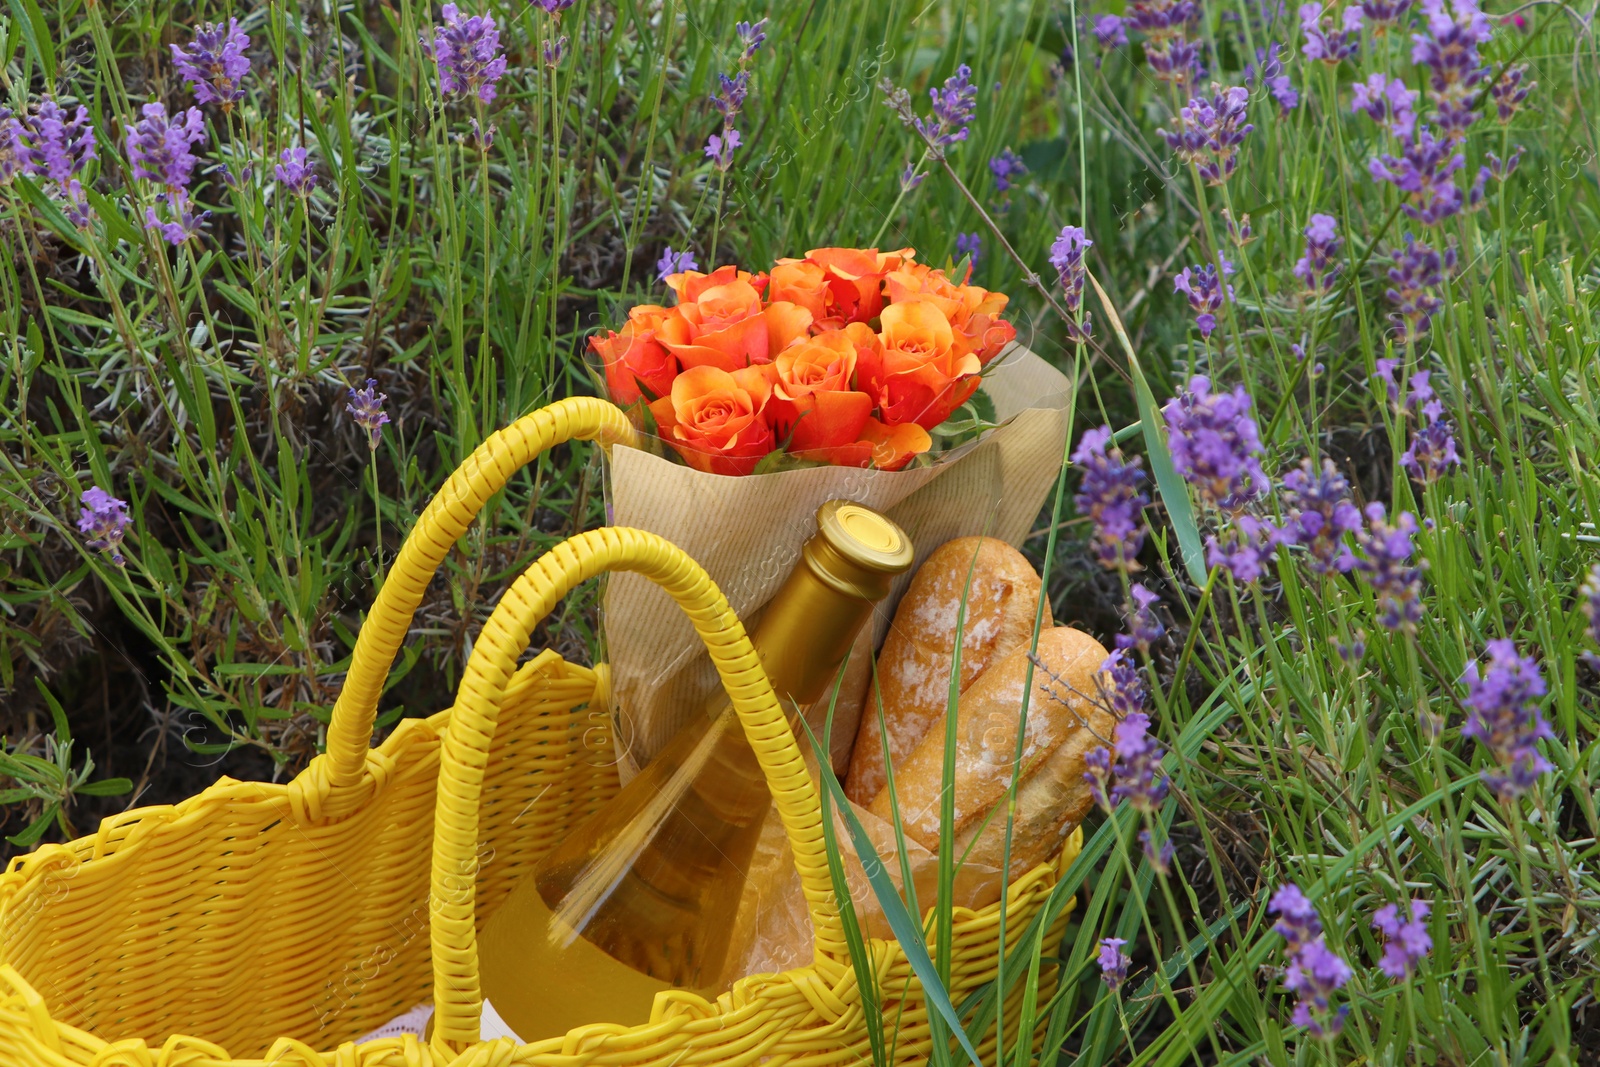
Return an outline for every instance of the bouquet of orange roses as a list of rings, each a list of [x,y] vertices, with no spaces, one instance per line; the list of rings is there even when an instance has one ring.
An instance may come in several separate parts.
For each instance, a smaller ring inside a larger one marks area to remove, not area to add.
[[[794,462],[898,471],[933,446],[931,434],[977,393],[983,368],[1015,338],[1015,328],[1001,317],[1008,299],[915,261],[913,250],[821,248],[800,259],[781,259],[770,271],[752,275],[729,264],[707,274],[689,270],[664,279],[678,299],[674,307],[634,306],[623,329],[590,339],[603,364],[611,400],[635,413],[642,429],[653,431],[691,467],[712,474],[743,475],[777,470],[785,456]]]

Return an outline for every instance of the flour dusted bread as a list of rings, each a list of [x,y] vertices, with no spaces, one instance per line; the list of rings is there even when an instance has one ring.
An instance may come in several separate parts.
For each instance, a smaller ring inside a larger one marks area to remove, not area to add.
[[[986,537],[968,537],[950,541],[933,552],[915,575],[896,612],[877,659],[877,688],[895,770],[935,723],[944,720],[956,640],[956,625],[964,588],[967,592],[967,611],[961,650],[960,688],[963,693],[986,669],[1029,641],[1040,596],[1040,578],[1023,555],[1004,541]],[[877,702],[868,682],[846,783],[847,796],[867,807],[886,783]],[[1046,602],[1043,627],[1054,625]]]
[[[1110,741],[1115,719],[1102,706],[1096,677],[1108,654],[1102,645],[1078,629],[1058,627],[1040,633],[1037,653],[1046,670],[1034,669],[1013,832],[1011,877],[1052,855],[1093,804],[1085,778],[1084,754]],[[1028,662],[1025,643],[983,672],[961,697],[957,711],[954,769],[954,838],[958,856],[976,839],[967,861],[999,868],[1003,855],[1006,815],[1003,805],[1010,783]],[[901,819],[907,836],[932,851],[939,849],[945,732],[942,715],[895,771]],[[880,818],[891,819],[890,797],[885,790],[867,807]]]

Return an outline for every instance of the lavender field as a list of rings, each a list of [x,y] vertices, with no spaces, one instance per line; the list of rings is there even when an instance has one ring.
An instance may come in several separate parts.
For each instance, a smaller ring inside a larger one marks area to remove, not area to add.
[[[588,341],[640,304],[669,304],[666,275],[848,246],[902,249],[1006,295],[1016,337],[1078,386],[1060,484],[1023,549],[1044,573],[1054,615],[1115,647],[1110,698],[1121,724],[1090,767],[1101,803],[1062,891],[1079,897],[1066,941],[1007,964],[1002,983],[1060,966],[1060,992],[1000,1021],[1000,1059],[1027,1067],[1026,1031],[1043,1031],[1046,1064],[1600,1064],[1600,3],[1484,0],[1094,0],[805,0],[491,0],[107,5],[100,0],[11,0],[0,12],[0,795],[8,855],[79,836],[128,806],[174,803],[220,777],[285,781],[317,756],[363,614],[422,506],[486,435],[554,399],[604,391]],[[380,727],[449,707],[476,632],[512,579],[553,544],[607,521],[600,450],[574,442],[512,479],[430,587],[381,706]],[[544,624],[534,643],[586,664],[601,654],[596,592],[583,588]],[[972,1034],[994,1026],[992,999],[963,1006]]]

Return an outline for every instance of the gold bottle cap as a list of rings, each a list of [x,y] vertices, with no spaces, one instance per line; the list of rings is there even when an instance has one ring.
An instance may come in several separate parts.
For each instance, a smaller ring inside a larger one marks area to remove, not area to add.
[[[910,539],[896,524],[878,512],[859,504],[842,500],[833,500],[822,504],[817,513],[818,534],[806,543],[804,554],[813,571],[840,591],[866,599],[877,599],[887,593],[887,580],[910,568],[915,551]]]

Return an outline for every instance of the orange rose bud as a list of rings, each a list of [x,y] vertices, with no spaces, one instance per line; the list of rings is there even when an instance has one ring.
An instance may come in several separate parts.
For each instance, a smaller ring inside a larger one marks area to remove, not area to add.
[[[680,304],[696,302],[706,289],[728,284],[735,281],[747,282],[759,293],[763,291],[767,283],[767,276],[763,274],[752,275],[732,265],[724,265],[707,274],[696,271],[690,271],[668,275],[664,280],[677,295]]]
[[[769,300],[793,303],[809,312],[814,322],[821,323],[829,317],[830,295],[826,269],[821,265],[807,260],[781,259],[770,273]]]
[[[868,343],[859,331],[851,334],[858,348],[857,383],[877,400],[884,421],[892,426],[911,422],[927,430],[937,426],[978,389],[981,363],[976,353],[958,351],[955,333],[942,310],[930,300],[916,300],[892,304],[882,310],[877,344]]]
[[[778,440],[788,440],[788,449],[795,454],[855,442],[871,416],[874,404],[870,395],[850,389],[856,366],[856,348],[850,337],[842,331],[828,331],[781,351],[767,370],[773,393],[768,409],[768,419]]]
[[[591,336],[589,345],[603,360],[607,389],[613,403],[625,408],[635,404],[648,391],[650,399],[665,396],[679,370],[678,360],[657,340],[656,333],[661,320],[670,313],[667,309],[652,305],[640,305],[629,311],[629,320],[621,332],[610,331],[603,337]]]
[[[745,368],[732,372],[709,366],[686,368],[672,383],[670,393],[650,405],[663,437],[692,468],[713,474],[746,475],[774,448],[773,432],[763,416],[772,391],[762,368]]]
[[[883,255],[876,249],[821,248],[808,251],[806,261],[824,268],[830,301],[828,319],[834,325],[867,321],[878,316],[883,304],[882,285],[886,265],[899,262],[899,254]]]

